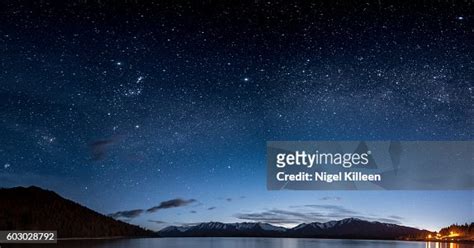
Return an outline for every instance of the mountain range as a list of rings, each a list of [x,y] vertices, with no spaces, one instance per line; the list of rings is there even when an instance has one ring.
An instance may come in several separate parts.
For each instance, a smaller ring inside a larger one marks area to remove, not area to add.
[[[424,230],[393,224],[372,221],[368,221],[355,218],[347,218],[337,221],[331,221],[323,223],[316,222],[301,224],[293,228],[286,228],[274,226],[266,223],[227,223],[213,222],[203,223],[191,226],[170,226],[159,231],[159,236],[170,237],[265,237],[284,237],[307,238],[335,238],[368,239],[401,239],[407,237],[423,237],[429,232]]]

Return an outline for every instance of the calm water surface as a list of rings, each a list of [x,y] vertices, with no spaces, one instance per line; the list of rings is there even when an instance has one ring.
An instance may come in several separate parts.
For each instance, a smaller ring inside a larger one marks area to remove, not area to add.
[[[134,239],[112,240],[84,241],[66,241],[60,242],[56,245],[52,246],[45,246],[43,247],[72,248],[86,247],[93,248],[189,248],[291,248],[328,247],[349,248],[358,247],[379,248],[383,247],[404,248],[474,248],[472,244],[451,244],[431,242],[380,241],[366,240],[336,240],[314,239],[269,238],[151,238],[147,239]]]

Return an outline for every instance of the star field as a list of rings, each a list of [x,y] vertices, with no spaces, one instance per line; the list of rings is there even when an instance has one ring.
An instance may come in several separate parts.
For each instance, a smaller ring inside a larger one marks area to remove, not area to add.
[[[1,105],[0,168],[0,186],[37,185],[52,189],[103,213],[145,207],[170,198],[182,197],[196,199],[208,210],[205,214],[189,216],[181,212],[155,217],[169,224],[174,217],[183,222],[213,220],[232,221],[236,212],[247,209],[250,203],[257,208],[283,207],[282,195],[291,196],[290,192],[267,192],[265,188],[265,141],[273,140],[469,140],[473,138],[473,82],[472,3],[468,1],[454,5],[448,3],[403,5],[384,1],[380,7],[375,1],[355,3],[263,1],[245,3],[210,1],[198,4],[180,0],[173,3],[135,3],[100,1],[41,1],[37,3],[6,1],[0,4],[0,101]],[[423,204],[441,199],[443,192],[430,194],[431,199],[408,195]],[[398,193],[392,192],[385,195],[368,194],[367,199],[396,198]],[[298,192],[298,197],[319,199],[314,192]],[[157,228],[149,220],[137,220],[138,224]],[[458,199],[469,202],[469,192],[461,192]],[[464,208],[452,220],[463,219]],[[417,225],[407,214],[405,222]],[[348,200],[357,195],[344,193]],[[231,197],[234,201],[218,200]]]

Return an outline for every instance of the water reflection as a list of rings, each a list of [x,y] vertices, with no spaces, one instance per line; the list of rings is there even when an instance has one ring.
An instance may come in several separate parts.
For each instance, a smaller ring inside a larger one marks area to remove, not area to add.
[[[37,248],[125,248],[221,248],[305,248],[324,247],[347,248],[442,248],[474,248],[471,244],[462,244],[442,242],[417,242],[401,241],[367,240],[347,240],[313,239],[272,238],[149,238],[147,239],[128,239],[106,240],[87,240],[65,241],[60,241],[56,244],[32,245],[24,245],[26,244],[9,246],[15,248],[26,248],[30,247]],[[7,247],[2,245],[2,248]]]
[[[426,244],[425,248],[461,248],[461,247],[458,243],[454,243],[438,242],[426,242]]]

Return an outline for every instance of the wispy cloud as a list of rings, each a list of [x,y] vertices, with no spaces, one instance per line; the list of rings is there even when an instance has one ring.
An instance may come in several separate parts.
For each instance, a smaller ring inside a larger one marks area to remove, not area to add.
[[[118,141],[117,137],[110,137],[112,138],[101,139],[93,141],[89,144],[89,148],[91,153],[92,159],[96,161],[101,160],[105,158],[108,151],[109,147],[116,143]]]
[[[166,201],[161,202],[159,205],[148,209],[149,210],[139,209],[129,210],[116,212],[108,215],[109,216],[113,218],[120,219],[130,219],[135,218],[139,216],[146,211],[148,213],[152,213],[157,211],[161,209],[165,209],[174,208],[185,206],[197,201],[194,199],[185,200],[178,198],[174,199],[173,199]]]
[[[264,222],[272,224],[289,226],[302,223],[321,222],[325,222],[333,220],[338,220],[346,218],[353,217],[370,221],[376,221],[397,224],[401,224],[401,217],[397,216],[377,217],[379,216],[369,216],[353,210],[338,205],[308,204],[309,205],[291,206],[289,210],[279,209],[275,209],[258,212],[244,213],[239,213],[234,215],[238,219],[247,221]]]
[[[166,224],[167,222],[159,220],[148,220],[148,222],[149,222],[161,225],[162,224]]]
[[[322,201],[340,201],[341,199],[341,197],[336,197],[326,196],[319,199]]]
[[[313,204],[309,204],[311,205],[295,206],[294,206],[295,208],[302,207],[312,208],[322,210],[332,211],[333,213],[342,214],[358,214],[358,212],[350,210],[344,207],[336,205],[331,205]]]
[[[405,218],[395,215],[394,215],[387,216],[391,219],[402,220]]]
[[[276,209],[266,211],[250,213],[240,213],[235,215],[235,217],[241,220],[249,221],[262,222],[273,224],[282,225],[288,225],[297,224],[305,222],[312,222],[324,220],[325,216],[320,213],[302,213],[298,211],[292,211]]]
[[[231,202],[235,200],[236,201],[240,199],[244,199],[247,197],[245,196],[237,196],[233,197],[219,197],[216,199],[225,201],[230,202]]]
[[[117,219],[128,219],[135,218],[141,215],[144,211],[143,209],[137,209],[133,210],[121,211],[110,214],[107,216]]]
[[[177,198],[170,200],[161,202],[160,204],[151,208],[147,209],[147,212],[155,212],[162,209],[166,209],[179,207],[186,206],[192,203],[196,202],[196,200],[194,199],[185,200],[183,199]]]

